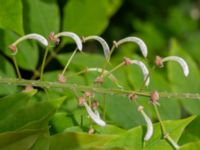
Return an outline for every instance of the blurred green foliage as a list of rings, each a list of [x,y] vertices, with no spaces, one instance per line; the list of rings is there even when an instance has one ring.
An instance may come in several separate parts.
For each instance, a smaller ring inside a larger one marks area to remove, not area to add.
[[[142,58],[137,46],[133,44],[128,44],[121,46],[114,52],[109,69],[121,62],[124,56],[134,59],[142,60],[150,69],[153,67],[156,54],[161,56],[176,55],[183,57],[189,63],[190,73],[188,79],[183,76],[181,68],[173,62],[168,64],[164,68],[152,70],[150,86],[144,89],[149,92],[155,90],[163,92],[185,92],[198,93],[200,89],[200,73],[199,69],[200,63],[200,29],[199,25],[200,13],[200,4],[198,0],[157,1],[151,0],[136,1],[130,0],[101,0],[99,1],[89,0],[8,0],[6,1],[0,0],[0,77],[16,77],[15,69],[11,60],[11,53],[7,46],[21,36],[30,33],[38,33],[46,37],[52,32],[70,31],[76,33],[80,36],[99,35],[103,37],[111,47],[113,40],[118,40],[128,36],[137,36],[144,40],[148,48],[148,59]],[[5,150],[13,150],[17,147],[23,150],[63,150],[67,147],[74,149],[160,149],[172,150],[172,148],[166,141],[161,138],[160,128],[157,123],[154,124],[155,130],[153,138],[144,145],[142,140],[146,129],[142,125],[146,124],[142,117],[138,112],[135,103],[130,102],[127,97],[116,95],[107,95],[95,94],[95,98],[99,101],[101,113],[106,106],[106,109],[104,118],[109,125],[104,128],[94,126],[96,134],[92,135],[84,133],[88,131],[89,121],[86,113],[84,109],[77,106],[77,101],[73,92],[66,89],[49,89],[47,94],[41,89],[32,93],[22,93],[22,88],[9,85],[0,85],[0,94],[2,98],[0,100],[0,149]],[[159,110],[163,120],[173,120],[171,121],[164,121],[170,134],[176,141],[182,145],[181,149],[199,149],[200,145],[199,126],[199,117],[189,117],[183,120],[184,116],[199,115],[200,102],[195,100],[161,99]],[[73,60],[66,74],[69,83],[74,83],[84,85],[93,85],[94,80],[100,74],[96,73],[84,74],[77,76],[76,73],[88,67],[104,67],[105,61],[101,47],[95,42],[84,43],[83,53],[78,53]],[[19,52],[16,56],[23,78],[30,79],[40,66],[44,51],[43,47],[34,41],[25,41],[19,45]],[[60,46],[54,48],[61,50],[54,57],[45,70],[44,78],[48,81],[56,81],[58,73],[60,73],[74,49],[75,45],[70,40],[62,40]],[[137,66],[129,66],[113,72],[122,85],[127,89],[140,90],[143,81],[142,74]],[[148,99],[139,97],[137,102],[143,105],[148,115],[156,122],[157,120],[155,113]],[[108,79],[101,87],[115,87],[117,86]],[[80,96],[82,91],[77,91]]]

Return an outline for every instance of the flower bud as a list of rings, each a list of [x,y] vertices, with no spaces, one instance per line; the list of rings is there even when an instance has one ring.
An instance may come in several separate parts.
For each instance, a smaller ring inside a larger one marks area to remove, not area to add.
[[[61,83],[65,83],[66,81],[66,80],[63,74],[59,74],[58,77],[58,81]]]
[[[162,58],[160,56],[156,56],[155,62],[156,66],[160,67],[164,67],[163,66]]]
[[[83,97],[79,97],[78,100],[78,104],[79,106],[83,106],[85,102],[85,98]]]
[[[157,91],[153,91],[150,96],[150,101],[151,99],[152,104],[160,104],[158,103],[159,97],[159,93]]]

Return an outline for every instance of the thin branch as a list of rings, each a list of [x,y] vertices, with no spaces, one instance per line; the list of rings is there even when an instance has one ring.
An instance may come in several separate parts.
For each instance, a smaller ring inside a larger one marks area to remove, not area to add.
[[[6,84],[20,86],[24,86],[31,85],[35,87],[52,88],[59,88],[74,89],[82,91],[91,91],[103,94],[110,94],[127,95],[133,93],[136,95],[144,97],[150,97],[152,93],[148,92],[140,92],[131,90],[114,88],[104,88],[89,86],[81,85],[66,83],[65,84],[57,82],[52,82],[36,80],[29,80],[21,79],[21,80],[13,78],[6,78],[0,77],[0,84]],[[200,93],[175,93],[159,92],[159,94],[160,98],[175,99],[193,99],[200,100]]]

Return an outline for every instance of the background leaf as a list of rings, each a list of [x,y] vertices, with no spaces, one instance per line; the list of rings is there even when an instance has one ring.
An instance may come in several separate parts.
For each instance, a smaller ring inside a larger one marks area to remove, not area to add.
[[[21,0],[11,0],[3,1],[5,0],[0,0],[1,5],[0,6],[0,28],[7,29],[11,30],[21,35],[23,35],[24,31],[23,30],[23,16],[22,9],[23,9],[22,5]]]

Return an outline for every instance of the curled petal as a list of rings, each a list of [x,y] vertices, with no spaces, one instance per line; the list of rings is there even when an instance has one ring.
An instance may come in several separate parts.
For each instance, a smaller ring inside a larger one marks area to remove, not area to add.
[[[117,79],[113,74],[109,74],[109,73],[110,72],[106,70],[101,68],[87,68],[87,71],[90,72],[97,72],[102,73],[103,71],[103,75],[104,75],[108,74],[110,75],[108,75],[109,79],[113,82],[120,88],[121,88],[123,87],[119,84]]]
[[[75,42],[79,50],[82,51],[82,44],[81,40],[78,35],[72,32],[61,32],[57,34],[56,33],[55,38],[60,38],[58,37],[64,36],[72,38]]]
[[[9,46],[9,47],[12,51],[14,56],[17,52],[17,44],[18,44],[23,41],[29,39],[33,39],[38,41],[45,46],[48,46],[48,41],[44,37],[40,35],[35,33],[30,33],[32,34],[28,34],[26,35],[21,37]]]
[[[147,125],[147,131],[145,135],[144,140],[147,141],[152,137],[153,133],[153,125],[151,120],[143,110],[143,106],[139,106],[138,109],[139,113],[140,111],[145,120]]]
[[[96,109],[94,113],[91,108],[90,108],[86,102],[85,102],[83,103],[86,109],[88,114],[93,121],[100,126],[104,127],[106,124],[100,117],[100,116],[97,110]]]
[[[131,64],[135,64],[139,66],[141,69],[143,73],[144,77],[144,81],[146,81],[145,84],[147,87],[149,85],[150,79],[148,76],[149,76],[149,72],[147,68],[143,62],[136,60],[131,60]]]
[[[189,74],[189,69],[188,65],[185,60],[180,57],[176,56],[169,56],[164,58],[163,57],[162,62],[171,61],[177,61],[175,62],[179,63],[183,70],[185,76],[188,76]]]
[[[33,39],[38,41],[45,46],[49,45],[48,44],[48,40],[47,42],[46,38],[44,38],[44,37],[40,35],[35,33],[30,33],[32,34],[28,34],[24,36],[23,36],[13,43],[12,45],[16,45],[15,46],[21,42],[28,39]]]
[[[105,57],[106,57],[106,60],[109,60],[110,54],[109,56],[110,52],[110,49],[106,41],[102,38],[98,36],[87,36],[89,37],[84,37],[83,41],[84,39],[84,41],[95,40],[97,41],[102,45]]]
[[[129,42],[133,42],[139,45],[141,51],[144,57],[147,57],[148,52],[147,47],[143,40],[137,37],[127,37],[123,39],[122,39],[117,42],[115,42],[115,44],[117,47],[122,44],[125,43]]]

